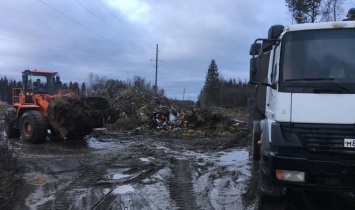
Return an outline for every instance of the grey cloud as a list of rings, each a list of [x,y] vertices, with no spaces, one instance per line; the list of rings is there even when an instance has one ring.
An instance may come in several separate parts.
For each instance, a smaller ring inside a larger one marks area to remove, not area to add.
[[[211,0],[175,1],[139,0],[150,6],[140,21],[129,18],[127,14],[115,7],[106,0],[77,0],[82,6],[75,1],[49,0],[16,0],[3,0],[0,9],[3,17],[0,21],[0,43],[2,47],[0,51],[0,76],[11,75],[20,79],[20,72],[28,67],[58,71],[64,81],[87,82],[89,71],[108,78],[125,80],[137,75],[144,77],[154,85],[155,75],[155,61],[155,48],[158,43],[160,51],[159,56],[158,85],[164,88],[168,97],[181,99],[185,87],[185,97],[195,100],[204,83],[205,76],[211,59],[216,59],[220,74],[226,79],[233,78],[245,80],[248,76],[249,54],[249,47],[255,38],[266,36],[268,28],[273,24],[289,24],[287,13],[283,0],[274,0],[262,1],[258,0],[240,1],[235,0],[217,1]]]

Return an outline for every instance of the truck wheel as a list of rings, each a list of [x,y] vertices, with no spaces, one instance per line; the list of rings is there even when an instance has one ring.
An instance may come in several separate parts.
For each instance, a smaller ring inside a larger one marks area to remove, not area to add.
[[[260,144],[259,146],[258,142],[260,139],[261,134],[260,131],[260,122],[258,121],[254,121],[253,124],[251,144],[251,153],[250,158],[251,156],[252,160],[259,161],[261,156],[260,153]]]
[[[8,138],[18,138],[20,137],[20,133],[18,129],[15,128],[15,124],[16,112],[14,108],[10,108],[6,110],[5,115],[5,131]]]
[[[46,140],[47,132],[47,120],[45,116],[43,114],[36,110],[30,110],[23,114],[20,121],[20,130],[21,136],[23,140],[34,144],[38,143],[42,143]]]

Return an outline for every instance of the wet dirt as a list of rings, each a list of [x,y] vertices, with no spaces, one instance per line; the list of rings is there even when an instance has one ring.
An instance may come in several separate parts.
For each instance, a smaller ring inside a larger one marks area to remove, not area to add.
[[[43,144],[35,145],[23,142],[19,139],[12,139],[2,138],[3,142],[8,140],[18,153],[25,168],[24,176],[26,183],[23,187],[23,198],[14,209],[38,209],[42,210],[57,209],[203,209],[300,209],[353,209],[355,205],[354,196],[350,193],[331,193],[317,192],[287,191],[285,198],[277,202],[264,202],[259,199],[258,163],[249,160],[248,144],[249,134],[245,133],[230,137],[201,137],[190,139],[157,138],[153,135],[126,133],[109,133],[103,130],[96,130],[94,134],[84,140],[64,141],[60,139],[52,138]]]

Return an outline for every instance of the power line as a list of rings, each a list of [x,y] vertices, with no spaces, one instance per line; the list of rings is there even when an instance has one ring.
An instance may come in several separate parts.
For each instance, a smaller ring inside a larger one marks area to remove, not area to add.
[[[45,46],[38,46],[41,47],[46,47],[59,48],[71,50],[87,52],[100,52],[98,51],[92,51],[84,49],[68,47],[66,46],[54,45],[43,42],[41,42],[25,39],[20,39],[12,36],[0,35],[0,37],[6,37],[14,39],[18,39],[16,40],[0,39],[4,41],[16,42],[31,42],[37,44],[42,44]],[[32,46],[34,46],[33,44]]]
[[[46,3],[40,0],[38,0],[38,1],[55,11],[59,13],[65,17],[76,23],[84,28],[89,31],[96,34],[97,35],[103,38],[109,42],[110,42],[122,48],[123,49],[128,50],[123,47],[119,45],[111,40],[100,34],[89,28],[77,21],[61,12],[61,11],[58,10]]]
[[[148,43],[136,33],[127,25],[122,21],[110,10],[100,1],[98,0],[96,1],[105,9],[113,16],[122,24],[125,26],[134,34],[148,46],[150,47],[151,45]]]
[[[22,40],[14,37],[8,36],[0,35],[0,37],[9,37],[18,40],[11,40],[4,38],[0,38],[0,41],[3,41],[17,43],[26,44],[24,45],[51,50],[55,49],[56,51],[54,52],[58,52],[58,50],[69,50],[78,52],[91,53],[98,58],[103,58],[109,60],[113,60],[114,58],[114,56],[112,54],[108,56],[102,54],[102,51],[92,51],[84,49],[74,48],[63,46],[53,45],[42,42],[33,41],[29,40]],[[122,60],[122,58],[120,62],[122,62],[132,64],[140,64],[142,63],[126,61],[128,60],[126,59]]]
[[[143,48],[140,47],[136,44],[123,35],[110,25],[104,21],[98,16],[93,12],[90,10],[77,0],[74,1],[76,2],[86,10],[89,12],[98,19],[114,31],[119,35],[121,36],[137,47],[146,52]]]

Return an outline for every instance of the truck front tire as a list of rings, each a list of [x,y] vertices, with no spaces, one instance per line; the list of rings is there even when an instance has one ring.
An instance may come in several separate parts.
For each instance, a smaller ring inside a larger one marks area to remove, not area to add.
[[[45,116],[43,114],[36,110],[31,110],[26,112],[25,112],[21,118],[20,123],[20,131],[22,140],[35,144],[45,142],[47,135],[47,120]]]

